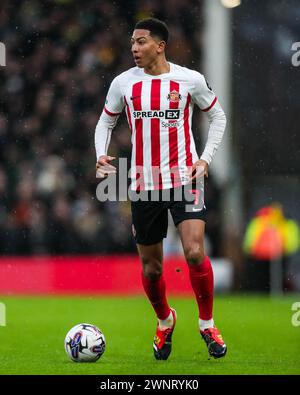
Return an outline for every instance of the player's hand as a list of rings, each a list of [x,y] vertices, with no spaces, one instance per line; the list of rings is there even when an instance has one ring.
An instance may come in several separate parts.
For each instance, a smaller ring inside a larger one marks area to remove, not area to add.
[[[115,166],[111,165],[110,162],[117,158],[109,156],[103,155],[101,156],[100,156],[96,164],[96,178],[105,178],[111,174],[116,174],[117,170]]]
[[[205,160],[201,160],[201,159],[197,161],[193,164],[193,165],[189,170],[188,174],[189,178],[189,182],[191,182],[194,180],[204,176],[207,178],[208,176],[208,164]]]

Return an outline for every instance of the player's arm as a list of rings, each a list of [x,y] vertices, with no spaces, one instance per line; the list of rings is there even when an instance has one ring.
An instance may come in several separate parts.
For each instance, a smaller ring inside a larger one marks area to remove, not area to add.
[[[97,163],[96,161],[96,177],[103,178],[111,174],[116,173],[116,169],[110,162],[116,158],[107,155],[110,142],[112,131],[115,126],[124,106],[123,98],[117,78],[115,78],[112,82],[108,92],[104,108],[96,126],[95,135],[95,146]]]
[[[226,125],[226,116],[215,94],[208,84],[203,75],[197,72],[195,80],[195,89],[192,98],[202,111],[207,115],[209,123],[208,137],[202,154],[199,160],[193,164],[193,167],[191,171],[191,180],[202,175],[208,176],[208,168],[222,140]]]

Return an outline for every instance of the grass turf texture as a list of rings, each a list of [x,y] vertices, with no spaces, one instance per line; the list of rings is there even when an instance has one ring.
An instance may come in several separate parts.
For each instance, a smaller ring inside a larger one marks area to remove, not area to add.
[[[197,308],[193,298],[170,298],[170,305],[177,309],[178,321],[173,337],[173,349],[168,361],[156,361],[153,356],[152,345],[156,322],[152,308],[144,297],[113,298],[93,297],[0,297],[0,301],[6,305],[7,327],[0,327],[1,350],[0,355],[0,374],[127,374],[179,374],[300,374],[300,327],[293,327],[291,323],[292,312],[291,307],[300,295],[279,298],[274,298],[255,296],[228,296],[215,298],[214,318],[228,346],[228,352],[225,358],[217,360],[208,357],[207,349],[197,330]],[[95,363],[75,363],[69,360],[64,349],[64,339],[67,332],[73,325],[83,322],[95,324],[104,332],[107,342],[107,348],[103,356]]]

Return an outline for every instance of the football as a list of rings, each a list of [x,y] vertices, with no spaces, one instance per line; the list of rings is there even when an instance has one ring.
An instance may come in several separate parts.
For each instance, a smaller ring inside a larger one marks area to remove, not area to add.
[[[95,362],[101,357],[105,350],[106,346],[106,342],[105,337],[101,330],[94,325],[89,324],[85,323],[81,323],[71,328],[67,334],[65,338],[65,349],[67,354],[72,361],[77,362]]]

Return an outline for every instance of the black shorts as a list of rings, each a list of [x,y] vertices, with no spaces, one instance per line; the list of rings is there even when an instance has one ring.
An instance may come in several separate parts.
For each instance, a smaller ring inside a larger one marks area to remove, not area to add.
[[[131,201],[132,221],[132,230],[136,243],[144,245],[148,245],[155,244],[163,240],[167,236],[168,222],[168,211],[169,209],[176,227],[181,222],[188,219],[198,219],[206,221],[206,208],[203,202],[201,207],[197,202],[194,194],[195,190],[192,190],[190,198],[186,199],[187,194],[183,193],[183,187],[182,187],[160,191],[155,191],[158,195],[158,201],[153,201],[153,194],[151,199],[151,191],[142,192],[148,196],[147,201]],[[163,193],[168,193],[170,198],[163,197]],[[178,199],[181,193],[182,198]]]

